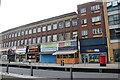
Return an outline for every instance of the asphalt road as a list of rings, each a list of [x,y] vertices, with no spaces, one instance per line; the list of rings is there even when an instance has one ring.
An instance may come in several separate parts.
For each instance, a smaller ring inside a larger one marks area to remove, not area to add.
[[[34,69],[33,71],[33,75],[37,77],[41,77],[52,78],[70,78],[70,72],[66,71],[68,72],[62,71],[58,71],[48,70]],[[73,78],[118,78],[118,74],[106,73],[100,73],[86,72],[73,72]],[[9,73],[12,73],[26,75],[30,75],[30,71],[31,73],[30,69],[21,68],[11,67],[9,69]],[[6,72],[6,67],[2,67],[2,72]]]

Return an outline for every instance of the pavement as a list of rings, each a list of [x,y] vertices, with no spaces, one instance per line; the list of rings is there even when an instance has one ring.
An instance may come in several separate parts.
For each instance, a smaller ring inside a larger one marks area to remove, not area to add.
[[[79,68],[90,68],[88,69],[92,68],[101,69],[107,69],[105,68],[110,69],[120,69],[119,63],[110,64],[106,64],[106,66],[100,66],[100,64],[98,63],[90,64],[92,63],[86,63],[82,64],[84,63],[76,64],[64,64],[64,66],[59,65],[61,64],[49,63],[32,63],[30,64],[27,62],[22,63],[24,62],[10,62],[10,64],[19,65],[26,65],[26,66],[30,65],[40,67],[66,67]],[[0,64],[8,64],[8,62],[0,62]]]

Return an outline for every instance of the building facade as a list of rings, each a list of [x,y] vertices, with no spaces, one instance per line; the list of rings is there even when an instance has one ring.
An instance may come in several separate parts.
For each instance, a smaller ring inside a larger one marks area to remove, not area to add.
[[[120,45],[120,26],[119,28],[120,24],[120,0],[108,0],[110,1],[106,3],[107,7],[108,21],[109,25],[110,37],[111,49],[113,53],[114,57],[114,61],[116,62],[120,62],[120,49],[118,45]]]

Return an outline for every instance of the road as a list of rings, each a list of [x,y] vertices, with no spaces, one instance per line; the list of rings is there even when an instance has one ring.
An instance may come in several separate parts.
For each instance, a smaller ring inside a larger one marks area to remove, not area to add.
[[[37,77],[41,77],[54,78],[70,78],[70,72],[68,71],[64,72],[66,71],[58,71],[48,70],[34,69],[33,71],[33,75]],[[118,78],[118,74],[106,73],[99,73],[85,72],[73,72],[73,78]],[[9,69],[9,73],[12,73],[26,75],[30,75],[30,71],[31,73],[30,69],[23,68],[11,67]],[[2,67],[2,72],[6,72],[6,67]]]

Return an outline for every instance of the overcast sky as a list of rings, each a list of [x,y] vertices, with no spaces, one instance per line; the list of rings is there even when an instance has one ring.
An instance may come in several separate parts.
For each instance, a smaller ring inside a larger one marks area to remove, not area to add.
[[[93,0],[3,0],[1,1],[0,16],[0,23],[1,21],[0,29],[0,33],[6,30],[16,27],[26,24],[37,21],[48,18],[64,14],[72,12],[77,12],[77,5],[92,1],[95,1]]]

